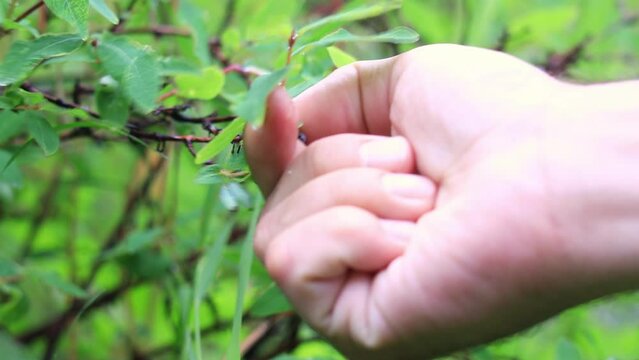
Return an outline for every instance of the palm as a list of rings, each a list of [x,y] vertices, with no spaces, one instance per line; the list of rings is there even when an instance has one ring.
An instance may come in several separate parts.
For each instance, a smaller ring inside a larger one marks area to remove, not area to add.
[[[454,348],[448,336],[453,333],[460,344],[479,343],[514,331],[550,315],[568,305],[535,296],[542,287],[552,287],[561,264],[551,263],[548,254],[557,244],[546,201],[547,197],[541,162],[543,157],[541,125],[545,103],[532,103],[522,106],[526,99],[545,99],[550,94],[538,95],[553,79],[539,75],[539,70],[500,54],[487,53],[493,70],[470,68],[468,61],[451,62],[448,56],[445,65],[430,54],[416,53],[414,59],[408,58],[403,71],[396,79],[391,112],[393,134],[406,137],[414,148],[418,173],[436,180],[439,186],[436,208],[420,218],[416,234],[406,252],[372,280],[370,296],[377,299],[377,310],[385,321],[375,336],[390,339],[400,339],[411,333],[411,339],[404,339],[406,343],[427,342],[434,353]],[[511,317],[513,313],[522,308],[532,309],[526,316]],[[436,91],[416,91],[430,83]]]

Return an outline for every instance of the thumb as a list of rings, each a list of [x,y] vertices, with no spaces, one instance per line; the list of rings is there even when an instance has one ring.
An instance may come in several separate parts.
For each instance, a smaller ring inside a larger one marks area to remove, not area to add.
[[[294,106],[292,100],[283,87],[278,87],[269,96],[267,102],[267,108],[264,125],[258,129],[248,126],[245,131],[244,139],[248,164],[251,168],[254,179],[264,195],[267,196],[271,193],[285,169],[304,145],[298,141],[298,130]]]

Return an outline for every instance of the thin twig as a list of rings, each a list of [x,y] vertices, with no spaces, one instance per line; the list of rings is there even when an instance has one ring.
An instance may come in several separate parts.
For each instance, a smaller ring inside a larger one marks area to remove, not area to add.
[[[18,260],[22,260],[29,256],[32,250],[36,238],[44,222],[49,214],[51,213],[53,200],[61,182],[62,167],[57,166],[50,182],[38,202],[40,209],[36,216],[33,218],[29,227],[29,231],[27,236],[23,243]]]
[[[30,15],[45,4],[44,0],[40,0],[35,4],[23,12],[23,13],[16,17],[15,21],[16,23],[21,21]]]
[[[551,55],[544,66],[544,69],[551,75],[556,76],[563,75],[567,71],[569,67],[577,62],[582,56],[586,46],[590,43],[590,39],[586,37],[586,39],[574,46],[574,47],[563,53]]]
[[[187,29],[166,25],[156,25],[150,27],[132,28],[126,29],[121,27],[113,31],[113,33],[120,34],[151,34],[158,37],[166,36],[187,37],[191,36],[191,32]]]
[[[133,136],[137,138],[142,139],[152,140],[160,142],[180,142],[184,143],[188,142],[193,143],[208,143],[214,139],[211,137],[206,137],[187,135],[171,135],[155,133],[147,133],[133,130],[129,133]]]
[[[29,83],[23,83],[21,86],[22,89],[33,93],[38,93],[44,96],[46,100],[60,107],[67,109],[79,109],[84,111],[92,117],[96,119],[100,118],[99,114],[91,110],[83,108],[82,106],[65,100],[49,94],[37,88]]]
[[[124,16],[121,14],[119,17],[119,22],[111,27],[110,32],[115,33],[121,31],[125,24],[128,19],[129,14],[130,14],[138,1],[139,0],[131,0],[128,5],[124,12]]]

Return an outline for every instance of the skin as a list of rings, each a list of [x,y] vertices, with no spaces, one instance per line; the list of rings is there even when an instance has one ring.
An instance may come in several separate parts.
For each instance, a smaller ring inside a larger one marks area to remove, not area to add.
[[[267,201],[255,238],[255,251],[304,319],[351,359],[424,359],[471,347],[520,331],[567,308],[606,295],[637,288],[639,281],[639,144],[639,84],[633,82],[588,86],[566,84],[507,54],[456,45],[431,45],[385,60],[361,62],[342,68],[292,101],[281,88],[270,96],[265,127],[246,130],[245,139],[249,163]],[[298,120],[302,120],[311,145],[296,141]]]

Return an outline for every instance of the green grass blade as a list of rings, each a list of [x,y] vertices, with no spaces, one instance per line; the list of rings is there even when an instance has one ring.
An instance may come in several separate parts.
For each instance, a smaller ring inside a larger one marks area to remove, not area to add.
[[[236,304],[236,308],[233,320],[232,335],[227,354],[227,360],[240,360],[241,356],[240,351],[240,335],[242,324],[244,296],[249,282],[251,268],[253,260],[253,240],[257,223],[263,203],[262,198],[258,196],[255,201],[253,217],[252,217],[249,230],[242,246],[240,261],[239,277]]]

